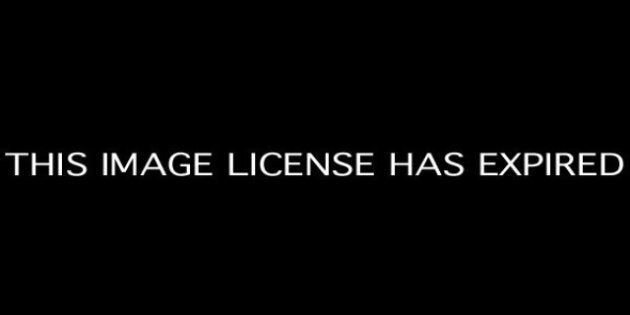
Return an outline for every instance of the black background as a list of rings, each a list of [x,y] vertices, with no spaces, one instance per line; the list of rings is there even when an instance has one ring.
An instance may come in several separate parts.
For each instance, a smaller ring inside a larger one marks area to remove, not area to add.
[[[3,45],[2,151],[63,152],[145,152],[206,151],[223,157],[228,151],[377,152],[463,152],[472,163],[479,152],[617,152],[627,157],[627,127],[623,110],[628,69],[622,22],[608,11],[539,10],[486,8],[411,9],[333,10],[246,7],[229,12],[216,9],[158,10],[80,11],[65,15],[33,10],[6,23]],[[287,306],[296,302],[305,309],[344,301],[350,309],[362,306],[392,308],[428,300],[448,308],[507,303],[517,308],[555,301],[560,307],[589,304],[601,306],[600,296],[612,301],[620,294],[615,287],[625,279],[626,209],[627,175],[611,178],[478,178],[473,165],[467,165],[467,175],[460,178],[254,178],[100,178],[95,174],[82,178],[13,178],[2,168],[2,216],[6,269],[13,296],[61,296],[46,303],[87,301],[107,306],[119,301],[141,301],[145,305],[184,307],[179,297],[213,306],[216,300],[238,307]]]

